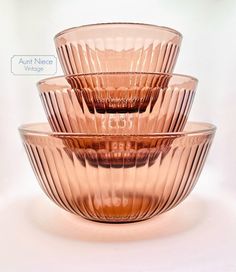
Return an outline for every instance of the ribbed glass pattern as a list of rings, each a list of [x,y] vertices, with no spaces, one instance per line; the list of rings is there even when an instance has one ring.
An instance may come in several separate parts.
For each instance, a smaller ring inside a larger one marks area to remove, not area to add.
[[[203,167],[215,130],[212,125],[201,123],[188,123],[184,133],[179,133],[148,135],[99,135],[47,133],[49,126],[44,124],[26,126],[20,129],[25,148],[35,173],[44,192],[57,204],[66,210],[92,220],[106,222],[131,222],[147,219],[171,209],[182,201],[192,190]]]
[[[52,129],[59,132],[77,132],[100,133],[130,133],[173,132],[182,130],[186,122],[193,102],[197,80],[191,77],[182,75],[173,75],[157,73],[152,74],[148,73],[103,73],[101,74],[77,75],[62,77],[57,77],[40,81],[38,85],[42,102]]]
[[[65,74],[89,73],[108,72],[161,72],[168,73],[172,72],[176,62],[182,38],[181,34],[172,29],[152,25],[120,23],[112,24],[101,24],[78,27],[66,30],[56,35],[55,42],[60,62]]]

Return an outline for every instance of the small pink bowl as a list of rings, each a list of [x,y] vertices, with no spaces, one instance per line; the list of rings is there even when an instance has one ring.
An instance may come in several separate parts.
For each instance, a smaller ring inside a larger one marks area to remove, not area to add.
[[[61,65],[65,74],[91,73],[108,72],[158,72],[171,73],[175,65],[179,51],[179,49],[182,39],[182,35],[174,29],[153,25],[129,23],[108,23],[104,24],[94,24],[71,28],[58,33],[55,37],[55,44]]]

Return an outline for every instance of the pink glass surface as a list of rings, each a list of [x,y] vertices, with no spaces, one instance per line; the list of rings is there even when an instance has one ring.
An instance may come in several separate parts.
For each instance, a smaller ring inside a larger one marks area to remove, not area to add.
[[[87,219],[103,222],[133,222],[147,219],[171,209],[180,203],[192,190],[195,185],[200,174],[213,139],[215,129],[214,125],[203,123],[187,123],[184,132],[128,135],[114,135],[69,133],[52,133],[48,124],[36,124],[21,126],[20,131],[24,145],[33,169],[43,190],[51,200],[61,207],[70,212],[81,216]]]
[[[152,25],[145,24],[123,23],[109,23],[105,24],[99,24],[76,27],[62,31],[55,36],[55,44],[61,65],[65,74],[91,73],[106,72],[163,72],[170,73],[173,71],[177,58],[179,52],[179,48],[182,40],[182,35],[174,29]]]
[[[100,74],[74,75],[64,77],[56,77],[43,80],[38,83],[38,87],[41,99],[50,124],[54,131],[63,132],[111,133],[132,133],[181,131],[186,123],[192,104],[194,98],[197,81],[195,78],[189,76],[173,74],[152,73],[104,73]]]

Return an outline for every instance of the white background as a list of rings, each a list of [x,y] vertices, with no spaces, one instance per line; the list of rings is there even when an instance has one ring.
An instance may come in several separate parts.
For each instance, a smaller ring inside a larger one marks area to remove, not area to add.
[[[174,0],[149,0],[143,1],[135,0],[98,1],[86,0],[20,1],[14,0],[6,1],[0,0],[1,45],[0,56],[1,87],[0,94],[0,208],[0,271],[50,271],[55,268],[59,271],[159,271],[232,271],[236,271],[236,206],[235,202],[236,190],[235,170],[236,164],[236,124],[236,86],[236,1],[224,0]],[[123,22],[141,22],[168,26],[176,29],[182,33],[184,37],[175,72],[193,75],[199,79],[199,85],[190,117],[191,120],[212,122],[218,127],[217,134],[205,167],[194,192],[184,203],[164,216],[142,223],[118,226],[92,223],[72,217],[53,205],[41,192],[24,153],[17,130],[19,124],[46,120],[35,85],[42,77],[36,76],[13,76],[10,71],[10,60],[13,55],[56,55],[53,38],[56,33],[66,28],[83,24],[114,21]]]

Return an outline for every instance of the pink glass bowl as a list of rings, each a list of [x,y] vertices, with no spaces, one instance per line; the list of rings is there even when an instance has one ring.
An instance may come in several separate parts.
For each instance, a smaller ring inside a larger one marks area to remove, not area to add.
[[[189,76],[173,74],[151,73],[103,73],[99,74],[74,75],[63,77],[56,77],[43,80],[38,83],[38,87],[43,105],[50,124],[53,131],[60,132],[113,133],[134,133],[167,132],[181,131],[185,124],[193,102],[197,81],[195,78]]]
[[[194,187],[200,174],[213,139],[215,129],[213,125],[205,123],[187,123],[184,132],[128,135],[122,135],[66,133],[52,133],[48,124],[34,124],[21,126],[20,131],[24,145],[33,169],[43,190],[52,201],[69,212],[79,215],[87,219],[103,222],[133,222],[148,219],[171,209],[185,199]]]
[[[98,24],[81,26],[68,29],[58,33],[55,37],[55,44],[61,65],[65,74],[91,73],[106,72],[160,72],[171,73],[175,65],[182,39],[182,35],[175,30],[169,28],[146,24],[124,23],[108,23],[104,24]]]

